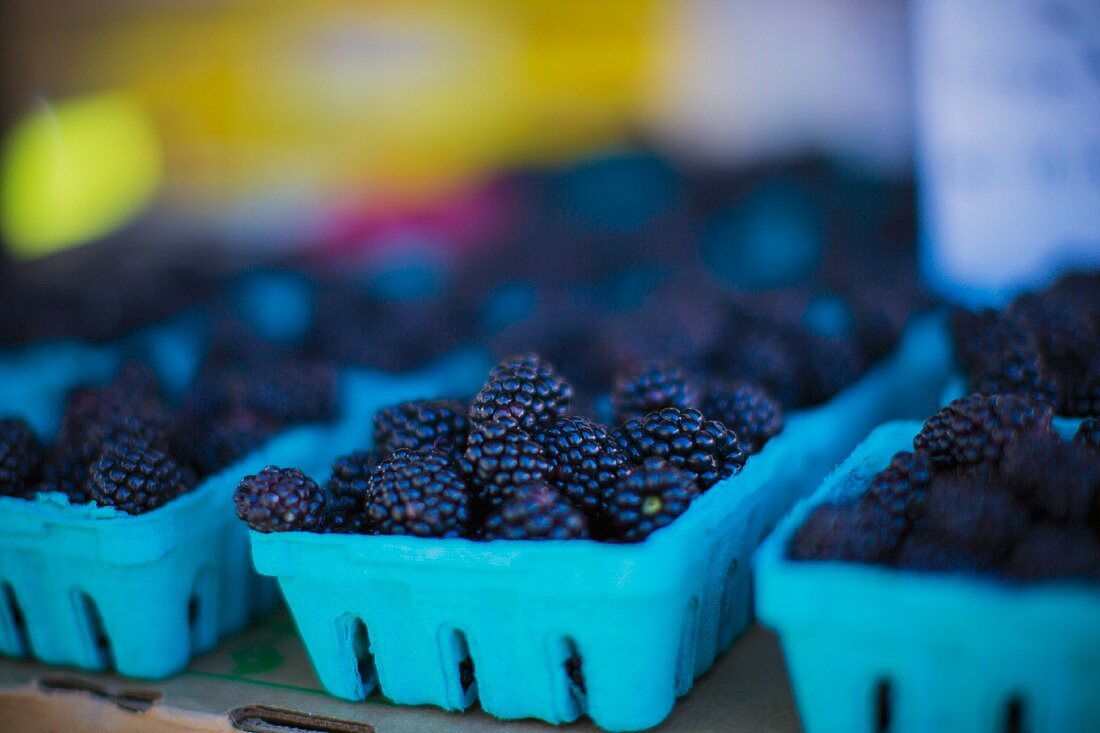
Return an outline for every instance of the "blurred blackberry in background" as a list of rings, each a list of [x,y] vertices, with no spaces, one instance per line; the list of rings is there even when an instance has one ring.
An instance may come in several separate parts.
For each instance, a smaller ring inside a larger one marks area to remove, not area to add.
[[[170,441],[176,454],[189,463],[200,476],[211,475],[227,467],[274,435],[280,427],[278,423],[243,406],[237,406],[203,419],[193,415],[183,416]]]
[[[194,484],[194,475],[163,452],[147,444],[127,440],[107,446],[89,467],[88,493],[98,505],[114,507],[129,514],[140,514],[157,508],[192,488]]]
[[[957,541],[932,532],[918,529],[905,537],[901,542],[892,564],[900,568],[928,572],[960,572],[975,573],[992,571],[995,566],[991,560],[971,552],[967,546]]]
[[[1059,521],[1086,521],[1100,494],[1100,458],[1085,446],[1063,441],[1056,436],[1025,436],[1006,445],[1000,468],[1000,482],[1038,512]]]
[[[483,538],[487,541],[498,540],[554,540],[585,539],[590,535],[584,513],[547,485],[537,482],[519,486],[493,511],[489,513],[484,522]]]
[[[929,486],[922,516],[917,522],[920,527],[944,539],[953,546],[965,547],[973,555],[991,561],[1002,559],[1011,551],[1017,538],[1028,528],[1030,521],[1028,510],[1007,491],[999,486],[995,476],[985,470],[972,470],[964,472],[950,471],[937,475]]]
[[[748,325],[746,329],[733,331],[736,335],[711,358],[712,372],[740,380],[760,384],[779,400],[784,407],[795,407],[804,403],[807,390],[805,382],[805,366],[808,352],[805,341],[788,328],[770,327],[758,323]]]
[[[549,459],[538,443],[510,417],[472,425],[461,463],[462,471],[481,511],[499,507],[517,486],[545,480],[553,469]]]
[[[951,320],[953,324],[967,324],[956,336],[956,342],[967,337],[971,344],[964,351],[968,360],[964,362],[970,379],[972,391],[986,394],[1007,393],[1018,393],[1040,401],[1056,404],[1057,400],[1054,381],[1034,332],[1023,322],[1003,314],[986,314],[973,319],[958,316]]]
[[[120,379],[103,386],[75,388],[66,397],[58,439],[59,443],[86,442],[99,446],[125,439],[137,440],[164,448],[173,425],[173,415],[157,394],[149,394],[141,384],[132,384],[133,377],[127,377],[127,382]]]
[[[551,366],[534,353],[526,353],[505,358],[490,370],[489,379],[475,397],[470,408],[470,422],[481,423],[502,418],[512,418],[525,430],[533,430],[546,425],[564,414],[568,408],[572,394],[572,388]]]
[[[668,407],[682,408],[695,408],[699,406],[700,392],[694,380],[681,365],[665,360],[649,360],[634,365],[616,374],[611,396],[611,402],[616,423],[642,417],[648,413]]]
[[[17,418],[0,419],[0,495],[23,496],[37,480],[41,472],[43,461],[42,449],[30,426],[24,420]]]
[[[694,478],[701,490],[705,490],[720,480],[739,472],[747,460],[733,432],[722,423],[707,419],[696,409],[666,408],[639,419],[631,420],[616,429],[614,436],[620,448],[630,462],[636,465],[651,456],[663,459],[675,468],[685,471]]]
[[[1069,579],[1100,580],[1100,548],[1095,533],[1086,526],[1077,524],[1064,525],[1040,522],[1034,525],[1026,536],[1022,538],[1007,565],[1008,577],[1026,581]]]
[[[819,506],[807,517],[794,536],[790,549],[791,557],[798,560],[844,560],[868,563],[884,562],[889,559],[901,540],[896,522],[885,509],[876,503],[859,503],[848,505],[835,505],[827,504]]]
[[[1081,422],[1074,437],[1074,442],[1092,448],[1094,451],[1100,449],[1100,419],[1096,418],[1087,418]]]
[[[566,498],[589,515],[590,520],[597,520],[605,511],[605,497],[611,488],[628,467],[625,459],[611,435],[600,425],[584,417],[566,416],[534,434],[533,438],[542,448],[551,467],[545,479],[560,490]]]
[[[691,502],[700,495],[699,487],[689,473],[675,468],[660,458],[646,458],[642,464],[631,469],[616,482],[607,494],[606,502],[614,539],[630,542],[642,541],[655,531],[669,525],[689,508]]]
[[[867,366],[864,355],[858,344],[851,337],[825,337],[814,334],[808,334],[805,338],[805,360],[802,366],[807,372],[802,400],[803,405],[816,405],[827,401],[857,379]]]
[[[325,526],[326,496],[322,489],[299,469],[267,466],[258,473],[244,477],[239,483],[233,497],[238,517],[247,522],[251,529],[266,533],[276,531],[319,531]]]
[[[782,407],[762,387],[748,382],[731,382],[719,381],[711,385],[700,407],[703,414],[708,418],[723,423],[735,433],[739,444],[747,456],[758,453],[771,438],[781,431],[783,424]]]
[[[335,532],[366,533],[370,530],[370,523],[366,511],[366,501],[370,486],[370,474],[378,466],[380,455],[375,451],[359,450],[337,458],[332,465],[332,473],[325,486],[328,518],[327,527]]]
[[[866,496],[868,500],[876,502],[894,518],[899,520],[906,528],[923,510],[928,487],[933,475],[932,464],[923,454],[909,452],[900,452],[894,455],[889,465],[873,478]]]
[[[444,453],[431,448],[418,450],[399,449],[380,460],[371,472],[364,506],[371,528],[379,534],[412,535],[422,537],[460,537],[466,535],[468,519],[468,496],[466,486],[459,472],[448,460]]]
[[[1030,433],[1050,436],[1053,407],[1016,394],[988,395],[975,394],[955,400],[931,417],[914,439],[914,446],[917,452],[927,456],[937,468],[949,468],[955,466],[973,466],[995,464],[1000,458],[1005,445],[1019,436]]]
[[[449,455],[459,455],[464,451],[468,424],[467,415],[468,407],[459,400],[415,400],[401,403],[384,408],[375,413],[373,420],[373,434],[375,448],[384,453],[401,449],[416,450],[426,448],[435,448]]]
[[[54,492],[66,495],[71,503],[84,503],[90,500],[89,489],[89,467],[99,453],[99,447],[87,442],[67,441],[56,444],[42,469],[42,481],[34,490],[38,492]]]

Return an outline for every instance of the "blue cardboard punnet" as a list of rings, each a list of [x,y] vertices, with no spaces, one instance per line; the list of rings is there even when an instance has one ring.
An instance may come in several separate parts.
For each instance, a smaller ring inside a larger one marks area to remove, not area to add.
[[[335,456],[361,446],[368,439],[373,411],[394,401],[471,390],[483,374],[484,360],[475,354],[458,354],[422,372],[397,377],[366,371],[344,371],[340,380],[341,418],[336,424],[304,426],[287,430],[185,495],[147,514],[134,516],[92,504],[70,506],[62,495],[40,495],[32,501],[0,496],[0,653],[9,656],[32,656],[48,663],[73,665],[91,670],[113,669],[129,677],[160,678],[181,670],[192,655],[212,648],[220,637],[241,629],[252,614],[269,609],[277,596],[272,581],[255,575],[250,563],[246,526],[236,518],[230,497],[240,477],[270,464],[295,465],[314,475],[324,475]]]
[[[801,562],[788,559],[785,552],[796,530],[817,505],[857,497],[897,451],[910,450],[920,422],[897,422],[877,428],[807,501],[800,502],[755,556],[757,614],[780,635],[803,724],[808,732],[861,731],[889,730],[955,732],[1020,730],[1055,733],[1097,731],[1100,727],[1100,591],[1095,584],[1060,581],[1024,585],[965,575],[922,573],[874,565],[840,562]]]
[[[715,485],[674,523],[638,544],[610,544],[587,541],[500,541],[487,543],[388,536],[330,535],[296,532],[251,535],[254,561],[260,573],[277,577],[322,684],[337,698],[361,700],[378,685],[386,696],[401,704],[433,704],[449,709],[466,709],[476,697],[487,712],[502,718],[534,717],[558,724],[586,715],[608,730],[635,730],[656,726],[749,622],[751,614],[748,557],[792,503],[812,489],[874,425],[900,415],[919,415],[934,408],[947,373],[948,353],[939,319],[918,323],[907,334],[898,352],[823,406],[791,415],[784,429],[737,476]],[[571,682],[565,661],[574,655],[580,657],[585,689]],[[476,680],[465,688],[459,668],[469,656]]]

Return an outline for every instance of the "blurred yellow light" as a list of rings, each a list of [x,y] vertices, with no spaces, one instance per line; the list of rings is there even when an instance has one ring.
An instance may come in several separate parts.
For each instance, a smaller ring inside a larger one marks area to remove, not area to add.
[[[109,233],[141,211],[153,197],[163,174],[159,141],[146,109],[129,94],[115,91],[50,103],[28,114],[14,127],[5,145],[0,178],[2,189],[0,224],[12,252],[17,257],[32,258],[69,248]]]

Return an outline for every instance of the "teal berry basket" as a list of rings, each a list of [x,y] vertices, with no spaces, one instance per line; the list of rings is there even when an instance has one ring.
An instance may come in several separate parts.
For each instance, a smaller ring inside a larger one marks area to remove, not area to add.
[[[1063,581],[1020,585],[972,576],[925,573],[873,565],[833,561],[800,562],[788,559],[786,552],[794,533],[817,505],[857,498],[897,451],[910,450],[920,422],[896,422],[877,428],[811,497],[800,503],[759,550],[755,558],[757,615],[780,635],[803,724],[809,733],[895,731],[1071,733],[1100,730],[1100,586]]]
[[[345,371],[340,378],[341,419],[334,424],[303,426],[287,430],[183,496],[149,513],[134,516],[92,504],[70,506],[61,495],[40,495],[33,501],[0,496],[0,654],[95,670],[112,669],[128,677],[161,678],[182,670],[191,656],[212,648],[220,638],[242,629],[251,617],[271,609],[279,596],[272,580],[254,574],[249,556],[247,528],[235,517],[231,496],[240,478],[269,464],[296,465],[316,475],[325,472],[336,457],[362,445],[369,435],[372,414],[380,407],[396,401],[471,390],[483,372],[485,360],[475,354],[459,354],[415,375],[393,376],[364,371]]]
[[[260,572],[277,578],[323,687],[338,698],[361,701],[377,686],[394,702],[464,710],[477,698],[485,711],[500,718],[531,717],[562,724],[586,715],[607,730],[635,730],[653,727],[668,715],[675,702],[751,622],[749,556],[789,507],[821,480],[875,424],[898,415],[918,415],[934,408],[947,372],[947,352],[938,318],[910,328],[899,350],[825,405],[790,416],[784,429],[737,475],[714,486],[671,525],[638,544],[608,544],[589,541],[499,541],[486,543],[467,540],[303,533],[251,533],[254,562]],[[580,663],[584,687],[572,681],[566,665]]]

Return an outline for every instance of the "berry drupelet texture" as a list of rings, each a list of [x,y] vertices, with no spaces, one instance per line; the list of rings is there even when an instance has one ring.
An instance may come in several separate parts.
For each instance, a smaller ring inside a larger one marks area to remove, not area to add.
[[[24,420],[13,418],[0,419],[0,495],[23,496],[37,480],[41,472],[43,461],[42,448],[30,427]]]
[[[553,469],[546,454],[538,443],[511,418],[502,418],[492,421],[473,425],[468,436],[467,445],[461,461],[462,470],[481,510],[499,507],[507,496],[518,486],[532,482],[545,480]]]
[[[370,474],[369,487],[364,506],[371,528],[379,534],[408,535],[423,537],[460,537],[466,534],[468,519],[468,495],[466,485],[459,472],[442,452],[430,448],[418,450],[399,449],[382,459]]]
[[[636,364],[616,375],[611,395],[611,402],[615,420],[621,423],[631,419],[640,418],[649,413],[666,407],[689,408],[699,408],[700,392],[694,380],[680,364],[664,360],[648,360]]]
[[[326,496],[322,489],[299,469],[268,466],[256,474],[247,476],[240,481],[233,497],[238,517],[248,523],[249,527],[257,531],[267,533],[275,531],[319,531],[325,526]]]
[[[988,395],[974,394],[954,401],[932,416],[913,440],[916,451],[928,457],[937,469],[997,464],[1005,445],[1019,436],[1030,433],[1050,435],[1052,431],[1053,408],[1048,404],[1017,395]]]
[[[667,526],[687,510],[693,500],[700,495],[699,488],[690,474],[675,468],[660,458],[649,458],[641,465],[633,468],[615,483],[607,498],[607,509],[613,531],[613,538],[628,542],[642,541],[655,531]]]
[[[933,473],[931,462],[921,454],[909,452],[898,452],[892,459],[889,465],[873,478],[867,493],[867,499],[878,503],[906,527],[921,511]]]
[[[589,536],[588,524],[584,513],[546,484],[537,482],[517,487],[500,506],[486,517],[483,536],[484,540],[556,540],[583,539]]]
[[[374,448],[382,452],[391,452],[399,449],[416,450],[427,448],[434,448],[450,455],[458,455],[465,449],[466,435],[468,427],[467,406],[459,400],[416,400],[399,403],[376,412],[373,421]]]
[[[158,508],[191,488],[194,483],[194,476],[157,448],[137,442],[124,441],[104,449],[89,468],[88,490],[91,498],[99,505],[114,507],[129,514],[139,514]]]
[[[741,446],[747,455],[758,453],[769,440],[781,431],[783,424],[782,408],[777,400],[773,399],[763,387],[749,382],[731,382],[712,385],[701,405],[701,411],[710,419],[721,422],[734,431]]]
[[[369,491],[371,473],[378,464],[380,456],[376,451],[361,450],[337,458],[332,465],[332,473],[325,486],[327,497],[328,528],[333,532],[366,533],[370,529],[368,518],[365,512],[365,504]]]
[[[705,490],[717,482],[740,471],[747,459],[733,431],[720,422],[706,419],[700,411],[693,409],[666,408],[637,419],[628,421],[617,429],[614,434],[620,448],[632,464],[639,464],[649,457],[661,458],[674,467],[688,472],[695,480],[701,490]]]
[[[524,430],[532,431],[547,424],[566,413],[572,396],[572,387],[556,372],[552,366],[533,353],[526,353],[505,358],[492,369],[488,380],[475,397],[470,408],[470,420],[475,423],[483,423],[504,418],[514,419]]]
[[[628,464],[611,435],[599,424],[581,416],[566,416],[533,435],[534,439],[542,448],[551,466],[546,478],[572,502],[591,516],[602,515],[605,511],[605,498],[615,483],[628,469]]]

